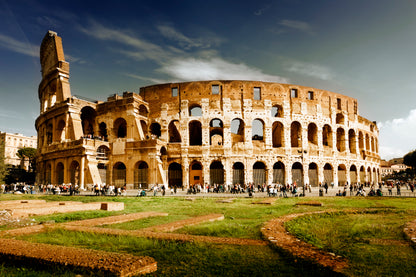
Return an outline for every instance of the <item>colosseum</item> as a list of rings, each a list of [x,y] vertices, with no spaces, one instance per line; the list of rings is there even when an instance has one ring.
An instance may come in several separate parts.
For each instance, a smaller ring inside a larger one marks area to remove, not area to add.
[[[335,186],[354,183],[375,183],[380,180],[378,146],[378,128],[375,122],[359,116],[357,100],[340,94],[304,86],[257,81],[220,80],[159,84],[140,88],[140,93],[125,92],[121,95],[114,94],[105,101],[95,101],[83,97],[71,95],[69,79],[69,64],[65,60],[61,39],[55,32],[49,31],[42,41],[40,52],[42,80],[39,86],[40,114],[35,123],[38,135],[37,183],[42,184],[75,184],[85,188],[97,184],[110,184],[117,187],[124,186],[128,188],[150,187],[154,184],[164,184],[170,187],[186,187],[196,184],[289,184],[294,183],[315,185],[332,182]]]

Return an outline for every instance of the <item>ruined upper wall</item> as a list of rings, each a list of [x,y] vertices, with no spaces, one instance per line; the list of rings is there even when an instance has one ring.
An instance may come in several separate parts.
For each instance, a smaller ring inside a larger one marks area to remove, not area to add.
[[[232,81],[214,80],[212,81],[202,81],[178,83],[172,83],[149,86],[141,88],[140,93],[144,101],[148,102],[151,109],[150,113],[153,115],[159,114],[163,104],[169,105],[169,111],[173,113],[180,111],[181,101],[187,100],[190,107],[194,104],[200,104],[202,99],[208,99],[212,102],[220,102],[225,98],[230,99],[232,107],[242,107],[245,100],[251,100],[254,108],[263,108],[265,100],[271,101],[271,105],[283,105],[285,101],[291,104],[291,113],[300,113],[302,103],[306,103],[307,107],[309,113],[316,113],[316,107],[319,103],[323,115],[328,116],[332,113],[332,109],[345,113],[349,116],[351,121],[358,113],[358,104],[356,99],[336,93],[319,89],[291,84],[284,84],[256,81]],[[218,94],[213,94],[213,86],[218,86]],[[174,89],[177,89],[177,96],[172,95]],[[259,95],[254,95],[259,92]],[[296,96],[292,95],[294,92]]]

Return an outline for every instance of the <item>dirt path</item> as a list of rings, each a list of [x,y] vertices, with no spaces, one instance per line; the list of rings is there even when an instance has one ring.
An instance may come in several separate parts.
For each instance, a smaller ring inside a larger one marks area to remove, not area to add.
[[[209,215],[204,215],[190,218],[165,224],[150,227],[142,229],[142,231],[164,232],[171,232],[178,229],[188,226],[196,225],[205,222],[210,222],[224,219],[224,215],[220,214],[207,214]]]
[[[291,214],[274,219],[268,222],[261,230],[264,237],[274,245],[281,249],[290,253],[294,256],[317,263],[336,272],[342,272],[348,265],[346,259],[331,253],[324,252],[313,246],[312,245],[300,240],[288,232],[284,227],[284,223],[297,217],[315,213],[323,213],[328,211],[321,211],[319,212],[297,214]]]

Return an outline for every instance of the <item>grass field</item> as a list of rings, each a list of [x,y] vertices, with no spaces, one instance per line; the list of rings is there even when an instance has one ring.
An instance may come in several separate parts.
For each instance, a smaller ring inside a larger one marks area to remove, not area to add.
[[[312,200],[311,198],[293,198],[279,199],[272,205],[252,205],[255,199],[237,198],[231,203],[217,203],[218,198],[198,198],[194,201],[188,201],[183,198],[167,197],[155,197],[135,198],[111,197],[24,196],[2,195],[0,200],[7,200],[27,198],[45,199],[49,201],[66,201],[70,200],[86,202],[107,201],[121,201],[125,203],[125,210],[121,212],[91,211],[35,217],[36,222],[49,221],[53,220],[58,223],[125,213],[134,213],[144,211],[154,211],[170,213],[167,217],[155,217],[102,227],[132,230],[140,229],[207,214],[216,213],[224,214],[225,220],[184,227],[174,233],[210,236],[262,239],[260,229],[264,223],[271,219],[285,214],[324,210],[337,210],[327,214],[304,216],[287,223],[287,228],[298,237],[320,248],[348,258],[350,265],[345,274],[349,276],[416,276],[416,252],[406,241],[403,236],[403,224],[416,218],[416,203],[415,199],[383,198],[354,198],[328,197],[315,199],[325,204],[321,207],[305,206],[296,206],[296,202]],[[114,252],[151,256],[158,262],[158,271],[152,276],[334,276],[330,272],[310,263],[300,261],[267,246],[241,246],[191,242],[177,242],[122,236],[104,235],[60,230],[32,235],[19,238],[29,241],[97,249]],[[54,268],[40,269],[21,264],[7,265],[3,263],[0,266],[0,276],[74,276],[75,272],[66,272],[64,268]],[[350,209],[359,209],[353,214]]]

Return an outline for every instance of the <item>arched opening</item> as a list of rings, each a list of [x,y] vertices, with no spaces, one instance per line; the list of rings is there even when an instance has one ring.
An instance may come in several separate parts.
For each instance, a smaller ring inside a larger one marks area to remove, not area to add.
[[[309,185],[314,187],[318,186],[318,168],[316,163],[311,163],[310,162],[308,171],[309,181]]]
[[[103,145],[102,145],[97,148],[97,152],[96,159],[99,160],[108,160],[109,158],[110,150],[107,146]]]
[[[169,142],[172,143],[180,143],[181,141],[181,136],[179,131],[180,127],[179,121],[178,120],[174,120],[172,121],[171,121],[168,127],[169,137]]]
[[[371,168],[369,166],[367,169],[367,181],[368,183],[372,183],[373,181],[371,172]]]
[[[211,163],[210,168],[210,184],[211,186],[215,184],[219,185],[220,184],[224,184],[224,169],[223,164],[219,161],[215,161]]]
[[[244,142],[244,121],[238,118],[231,120],[230,130],[231,128],[231,135],[232,143],[243,142]]]
[[[326,124],[327,125],[324,125],[322,133],[323,146],[325,147],[326,146],[330,148],[332,148],[332,130],[330,126]]]
[[[107,165],[103,163],[98,163],[98,165],[97,166],[101,181],[102,185],[109,184],[109,182],[107,172]]]
[[[280,105],[274,105],[271,110],[271,116],[274,117],[280,117],[280,118],[284,116],[283,109],[284,108]]]
[[[210,145],[218,146],[223,145],[223,122],[219,119],[212,119],[210,123]]]
[[[344,115],[342,113],[338,113],[336,116],[336,124],[344,124]]]
[[[121,162],[117,162],[113,167],[113,185],[116,187],[123,187],[126,183],[126,166]]]
[[[183,182],[182,181],[182,169],[181,165],[175,162],[173,163],[171,163],[168,168],[168,181],[169,187],[182,187]]]
[[[345,132],[343,128],[338,128],[337,131],[337,150],[340,152],[344,152],[345,150]]]
[[[345,185],[347,181],[346,166],[344,164],[340,164],[338,167],[338,184],[339,186],[343,186]]]
[[[351,185],[357,183],[357,169],[355,165],[351,165],[350,168],[350,183]]]
[[[52,164],[47,164],[46,166],[44,179],[46,184],[52,184],[51,175],[52,170],[51,165]]]
[[[240,162],[235,162],[233,166],[233,184],[238,184],[242,185],[245,183],[244,174],[244,164]]]
[[[295,121],[291,123],[291,147],[301,147],[302,145],[302,130],[301,125],[299,122]]]
[[[301,163],[297,162],[295,162],[292,166],[292,183],[297,185],[298,186],[303,186],[303,167]]]
[[[107,127],[106,123],[102,122],[99,125],[99,135],[104,141],[108,141],[108,138]]]
[[[48,125],[47,123],[46,132],[46,141],[48,145],[52,143],[53,141],[53,125],[49,123]]]
[[[127,135],[127,123],[125,119],[123,118],[119,118],[115,120],[114,124],[114,128],[115,136],[118,138],[125,138]]]
[[[193,161],[190,166],[190,173],[189,171],[190,177],[190,185],[203,184],[202,172],[203,168],[201,163],[196,161]]]
[[[267,180],[266,175],[266,167],[264,163],[262,162],[256,162],[253,166],[253,182],[255,186],[261,185],[265,185]]]
[[[252,123],[252,140],[264,141],[264,123],[262,120],[258,119],[254,119]]]
[[[148,168],[149,168],[147,163],[143,161],[140,161],[136,163],[134,169],[134,188],[136,189],[143,188],[147,189],[148,187]]]
[[[80,177],[79,179],[80,173],[80,167],[78,162],[76,161],[72,161],[72,162],[70,165],[70,183],[73,185],[79,185],[80,183]]]
[[[60,120],[57,125],[57,132],[56,139],[60,142],[64,141],[66,139],[66,135],[65,130],[66,124],[64,120]]]
[[[333,167],[328,163],[326,163],[324,167],[324,184],[331,185],[329,184],[333,183]]]
[[[139,106],[139,115],[146,117],[147,117],[149,112],[148,111],[148,110],[145,105],[144,106],[143,104]]]
[[[81,119],[83,134],[85,136],[93,137],[94,135],[95,124],[96,112],[92,107],[88,106],[87,106],[81,109]]]
[[[368,151],[372,151],[370,149],[370,139],[368,134],[366,134],[365,137],[366,150]]]
[[[281,161],[277,162],[273,165],[273,183],[285,185],[285,170],[284,165]]]
[[[375,185],[376,185],[378,181],[376,169],[374,167],[373,169],[372,184]]]
[[[309,144],[317,145],[318,141],[317,131],[317,127],[315,123],[310,123],[308,126],[308,140]]]
[[[361,166],[360,169],[360,183],[365,183],[366,181],[365,170],[364,166]]]
[[[161,135],[161,127],[159,123],[153,123],[150,125],[150,129],[151,135],[155,137],[155,138],[159,138]]]
[[[201,106],[197,105],[192,105],[189,109],[189,115],[192,116],[202,116],[202,110]]]
[[[355,131],[352,129],[350,129],[348,133],[349,141],[349,145],[350,153],[351,153],[355,154],[356,152],[356,138]]]
[[[284,128],[282,123],[277,121],[273,123],[272,128],[272,137],[273,147],[284,147]]]
[[[59,162],[56,167],[56,184],[60,185],[64,183],[64,165],[60,162]]]
[[[374,152],[375,152],[375,146],[374,137],[371,137],[371,151]]]
[[[189,123],[189,145],[193,146],[198,145],[202,145],[202,129],[201,122],[197,121],[198,120],[194,120]]]

